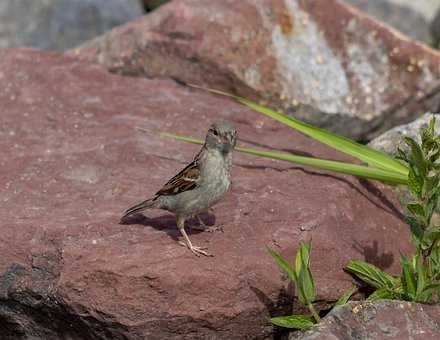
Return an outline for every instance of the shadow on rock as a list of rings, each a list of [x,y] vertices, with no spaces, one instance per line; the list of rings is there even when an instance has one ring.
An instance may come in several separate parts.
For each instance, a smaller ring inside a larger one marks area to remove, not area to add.
[[[141,225],[154,228],[154,229],[165,232],[169,236],[177,242],[180,235],[176,225],[176,220],[174,216],[170,214],[159,216],[160,217],[151,218],[139,213],[126,217],[120,221],[120,225]],[[187,220],[185,224],[187,233],[191,235],[192,234],[197,234],[204,231],[196,227],[201,227],[199,222],[196,218],[192,218]],[[213,214],[204,213],[199,215],[202,222],[207,226],[211,226],[215,225],[216,220]]]
[[[379,199],[383,205],[387,207],[392,213],[402,221],[405,222],[406,220],[405,216],[383,193],[374,183],[365,179],[358,178],[358,180],[359,184],[363,187],[369,192]]]
[[[273,300],[257,287],[251,285],[250,288],[254,293],[258,299],[265,307],[268,315],[271,317],[290,315],[294,314],[293,305],[293,294],[289,294],[289,291],[294,291],[294,287],[290,282],[287,289],[284,288],[280,289],[278,294],[275,300]],[[273,335],[273,339],[276,340],[286,339],[289,330],[284,328],[274,326]]]
[[[358,242],[354,240],[353,248],[363,256],[365,261],[374,265],[378,267],[383,270],[390,268],[394,261],[394,255],[390,252],[380,252],[378,248],[378,242],[374,240],[371,246],[366,245],[362,245]]]

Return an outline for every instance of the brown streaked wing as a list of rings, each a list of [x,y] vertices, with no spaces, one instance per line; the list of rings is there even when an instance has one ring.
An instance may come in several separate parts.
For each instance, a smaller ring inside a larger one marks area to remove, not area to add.
[[[194,189],[197,185],[198,180],[200,175],[200,171],[198,167],[197,159],[196,159],[167,182],[155,195],[175,195],[182,192]]]

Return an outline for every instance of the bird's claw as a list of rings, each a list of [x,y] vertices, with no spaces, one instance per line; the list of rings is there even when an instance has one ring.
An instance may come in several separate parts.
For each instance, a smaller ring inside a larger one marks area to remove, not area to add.
[[[179,244],[186,247],[194,254],[199,257],[201,255],[203,255],[208,257],[212,257],[215,256],[205,251],[206,249],[207,251],[207,247],[190,246],[185,243],[186,242],[179,241]]]
[[[206,247],[201,247],[193,246],[190,248],[189,249],[197,256],[203,255],[209,257],[213,257],[213,255],[205,251]]]
[[[217,225],[219,226],[212,226],[205,228],[205,231],[213,233],[213,232],[217,232],[218,231],[223,233],[224,232],[223,227],[222,225]]]

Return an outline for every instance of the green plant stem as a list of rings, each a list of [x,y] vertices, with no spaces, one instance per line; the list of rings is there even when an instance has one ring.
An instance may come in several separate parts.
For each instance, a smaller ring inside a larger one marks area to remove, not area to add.
[[[316,322],[317,323],[319,323],[321,319],[320,318],[312,303],[309,303],[307,307],[308,307],[312,315]]]

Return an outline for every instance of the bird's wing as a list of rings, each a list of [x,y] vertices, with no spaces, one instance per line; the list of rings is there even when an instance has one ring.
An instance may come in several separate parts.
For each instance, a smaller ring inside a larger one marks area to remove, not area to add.
[[[176,175],[167,182],[155,195],[175,195],[180,193],[186,191],[194,189],[197,185],[200,177],[200,171],[199,167],[198,154],[195,159],[187,166]]]

